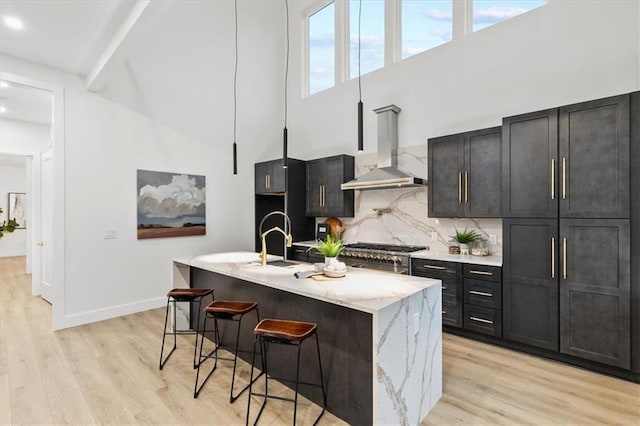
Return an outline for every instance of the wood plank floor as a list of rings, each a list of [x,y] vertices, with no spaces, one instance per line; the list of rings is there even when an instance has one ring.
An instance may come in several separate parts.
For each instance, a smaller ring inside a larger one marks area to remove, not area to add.
[[[199,424],[232,425],[244,423],[247,399],[244,395],[234,404],[227,403],[231,369],[222,363],[197,399],[193,399],[192,337],[181,336],[178,348],[162,372],[157,367],[164,308],[56,332],[51,331],[51,307],[41,299],[30,295],[30,276],[24,274],[24,257],[0,258],[0,425],[64,424],[75,425]],[[428,425],[472,424],[477,425],[509,425],[522,424],[541,425],[640,424],[640,385],[451,335],[445,335],[443,345],[444,357],[444,395],[424,423]],[[292,410],[289,403],[270,401],[261,419],[260,425],[290,424]],[[318,407],[303,399],[299,411],[299,424],[311,424],[319,411]],[[340,420],[326,413],[320,425],[343,424]],[[251,411],[255,414],[260,402],[256,399]],[[241,375],[248,376],[247,367],[243,362]],[[276,392],[287,395],[282,386]]]

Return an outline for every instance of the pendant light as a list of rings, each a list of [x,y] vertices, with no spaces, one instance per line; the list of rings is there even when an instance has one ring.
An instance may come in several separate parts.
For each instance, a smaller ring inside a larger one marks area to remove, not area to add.
[[[288,80],[289,58],[289,11],[288,0],[285,0],[286,22],[286,62],[285,66],[284,89],[284,117],[283,140],[283,168],[288,168],[288,138],[287,119],[288,109],[287,111],[288,103]]]
[[[361,78],[361,20],[362,0],[359,0],[358,17],[358,80],[359,100],[357,108],[358,108],[358,152],[363,152],[364,149],[363,144],[363,105],[362,101]]]
[[[235,58],[234,77],[233,100],[234,107],[233,120],[233,175],[237,175],[237,145],[236,141],[237,133],[237,85],[238,63],[238,9],[237,0],[234,0],[234,11],[235,33]]]

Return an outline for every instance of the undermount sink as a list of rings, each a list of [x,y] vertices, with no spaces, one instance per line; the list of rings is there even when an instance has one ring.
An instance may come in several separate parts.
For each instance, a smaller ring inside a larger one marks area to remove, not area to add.
[[[297,262],[293,262],[282,260],[279,260],[275,261],[267,262],[268,265],[282,267],[286,267],[299,265],[301,264]]]

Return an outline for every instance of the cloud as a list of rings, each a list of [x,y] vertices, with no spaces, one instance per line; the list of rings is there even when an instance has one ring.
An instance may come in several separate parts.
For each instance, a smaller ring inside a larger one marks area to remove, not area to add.
[[[446,22],[452,22],[452,12],[450,11],[435,9],[427,9],[422,12],[426,17],[435,21]]]
[[[448,42],[452,40],[452,30],[450,29],[433,29],[432,28],[431,33],[445,42]]]
[[[474,23],[487,23],[491,24],[503,21],[526,12],[528,11],[528,9],[513,7],[506,7],[495,6],[491,7],[483,8],[474,12]]]
[[[149,217],[155,217],[174,218],[185,215],[194,214],[201,214],[205,201],[205,188],[198,188],[196,185],[196,179],[185,175],[174,175],[170,184],[156,186],[150,185],[146,185],[141,188],[139,192],[138,203],[139,212]]]
[[[384,46],[384,39],[381,37],[372,35],[362,34],[360,42],[361,48],[363,50],[373,50],[378,49]],[[350,49],[358,49],[358,37],[357,33],[350,35]]]
[[[331,33],[310,33],[309,38],[309,43],[311,47],[320,47],[318,48],[327,47],[331,47],[335,46],[335,35]]]

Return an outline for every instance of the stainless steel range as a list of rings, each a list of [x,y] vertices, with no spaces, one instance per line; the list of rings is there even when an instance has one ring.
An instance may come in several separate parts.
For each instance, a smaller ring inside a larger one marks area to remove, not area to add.
[[[405,274],[409,274],[409,265],[410,253],[426,249],[426,246],[393,245],[372,243],[354,243],[346,245],[339,257],[341,261],[352,267],[362,267],[378,269]]]

